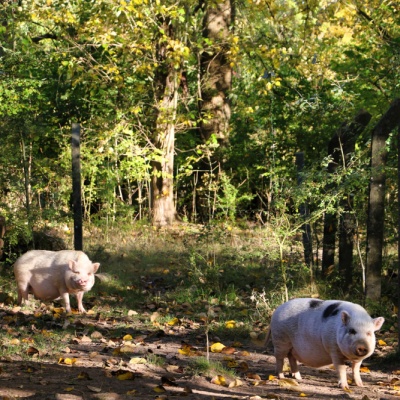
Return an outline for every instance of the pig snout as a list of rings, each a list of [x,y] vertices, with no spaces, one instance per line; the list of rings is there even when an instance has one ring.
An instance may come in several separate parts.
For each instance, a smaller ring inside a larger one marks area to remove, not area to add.
[[[357,344],[355,350],[355,355],[362,357],[366,356],[369,352],[369,348],[368,345],[364,344]]]

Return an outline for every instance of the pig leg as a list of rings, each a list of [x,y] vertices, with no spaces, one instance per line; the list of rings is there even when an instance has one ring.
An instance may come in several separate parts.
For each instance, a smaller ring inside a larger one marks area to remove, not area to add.
[[[300,380],[301,378],[300,374],[298,370],[297,361],[295,357],[293,356],[292,352],[291,343],[284,343],[280,342],[278,343],[274,342],[274,352],[276,360],[276,372],[280,380],[284,378],[283,368],[285,357],[288,357],[291,369],[292,374],[294,374],[295,378]]]
[[[71,309],[70,302],[69,293],[67,292],[63,293],[62,293],[60,297],[61,297],[64,303],[66,311],[66,313],[71,313]]]
[[[302,379],[298,368],[297,360],[293,354],[293,350],[291,350],[288,355],[292,376],[297,380],[301,380]]]
[[[18,304],[21,305],[27,301],[28,299],[29,288],[29,284],[26,282],[18,282]]]
[[[361,361],[359,362],[354,362],[352,363],[353,379],[356,385],[359,386],[363,386],[363,385],[360,374],[360,367],[362,362]]]
[[[346,370],[347,368],[343,361],[338,359],[338,357],[332,357],[332,361],[337,372],[339,379],[339,384],[343,390],[349,390],[349,386],[347,380],[347,374]]]
[[[81,313],[86,313],[86,311],[84,307],[82,302],[84,293],[83,291],[76,293],[76,295],[78,306],[78,311]]]

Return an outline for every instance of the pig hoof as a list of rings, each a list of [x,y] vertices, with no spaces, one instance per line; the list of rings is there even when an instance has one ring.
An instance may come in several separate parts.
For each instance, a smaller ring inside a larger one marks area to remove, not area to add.
[[[301,372],[297,372],[291,375],[297,380],[302,380],[300,373]]]

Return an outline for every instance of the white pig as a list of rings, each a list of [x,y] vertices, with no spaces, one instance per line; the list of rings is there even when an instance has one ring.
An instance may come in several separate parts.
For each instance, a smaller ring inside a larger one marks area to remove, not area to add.
[[[298,368],[297,361],[312,367],[321,367],[333,363],[338,374],[340,386],[344,389],[348,389],[345,361],[350,361],[352,365],[353,379],[357,386],[363,386],[360,374],[360,367],[363,360],[371,355],[375,348],[375,336],[374,332],[380,329],[384,321],[382,317],[372,319],[365,309],[359,305],[350,302],[331,300],[323,300],[308,298],[299,298],[288,301],[277,308],[272,315],[269,334],[272,338],[276,362],[276,371],[279,378],[284,378],[283,371],[284,358],[288,357],[292,373],[296,379],[300,380],[301,376]]]
[[[86,254],[81,251],[66,250],[58,251],[32,250],[19,257],[14,265],[14,274],[17,282],[18,292],[18,303],[21,305],[24,301],[28,299],[28,293],[33,293],[36,298],[42,300],[53,300],[61,297],[64,303],[67,314],[71,312],[69,294],[74,294],[77,299],[79,312],[84,313],[86,312],[82,304],[83,294],[91,289],[94,284],[95,276],[100,264],[91,262]]]

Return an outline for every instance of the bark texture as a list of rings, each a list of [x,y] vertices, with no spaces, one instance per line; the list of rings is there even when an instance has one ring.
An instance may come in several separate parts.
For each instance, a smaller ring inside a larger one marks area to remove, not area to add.
[[[372,301],[376,301],[380,300],[381,294],[381,282],[382,260],[384,219],[385,215],[384,210],[384,201],[386,177],[385,171],[387,156],[386,141],[392,130],[396,128],[400,122],[400,99],[394,100],[389,109],[381,118],[374,128],[372,133],[371,154],[371,173],[369,191],[368,218],[367,223],[367,249],[366,272],[366,299]]]
[[[200,112],[202,119],[200,126],[200,130],[203,140],[208,140],[214,133],[218,140],[223,142],[228,138],[229,122],[231,115],[231,108],[228,97],[228,94],[231,88],[232,76],[232,70],[228,57],[230,29],[233,23],[234,17],[234,13],[233,0],[209,0],[204,2],[203,7],[205,11],[203,22],[203,37],[210,41],[210,52],[202,52],[201,61],[201,98],[199,104]]]

